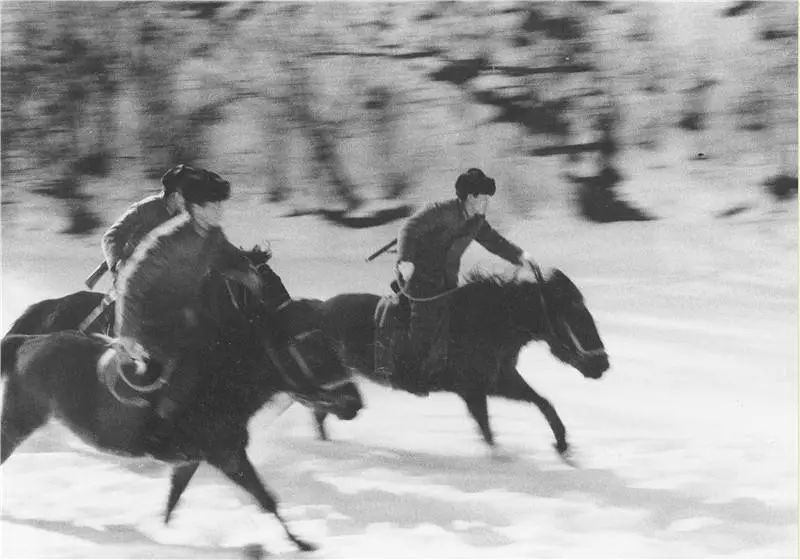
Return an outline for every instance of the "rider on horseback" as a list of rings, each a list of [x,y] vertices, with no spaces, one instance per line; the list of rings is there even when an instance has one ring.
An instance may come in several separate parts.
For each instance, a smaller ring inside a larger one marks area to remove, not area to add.
[[[524,266],[534,263],[530,255],[495,231],[484,218],[489,199],[496,191],[495,181],[476,168],[471,168],[459,176],[455,184],[457,198],[429,205],[406,221],[398,236],[398,260],[395,273],[403,281],[403,290],[411,301],[411,315],[409,327],[409,346],[404,359],[398,359],[400,373],[398,381],[405,389],[419,395],[427,395],[431,379],[445,367],[447,358],[447,341],[449,329],[449,302],[447,298],[437,296],[457,286],[460,260],[469,243],[474,240],[491,252],[512,263]]]
[[[220,228],[222,202],[230,197],[230,184],[218,175],[205,170],[185,167],[172,169],[182,185],[187,212],[173,218],[154,230],[135,250],[125,267],[120,271],[116,312],[116,332],[123,346],[132,357],[153,360],[162,367],[162,377],[169,381],[167,391],[158,408],[158,415],[171,421],[178,409],[191,397],[196,381],[200,350],[213,342],[213,325],[209,325],[201,296],[206,276],[213,270],[242,283],[255,293],[260,295],[260,278],[241,250],[230,243]],[[180,375],[170,378],[177,369],[181,370]],[[166,177],[170,185],[173,177]]]
[[[104,234],[101,242],[104,257],[109,269],[116,279],[119,270],[130,257],[137,246],[149,232],[186,209],[183,190],[188,178],[195,170],[182,164],[167,171],[161,178],[162,192],[148,197],[132,205]]]

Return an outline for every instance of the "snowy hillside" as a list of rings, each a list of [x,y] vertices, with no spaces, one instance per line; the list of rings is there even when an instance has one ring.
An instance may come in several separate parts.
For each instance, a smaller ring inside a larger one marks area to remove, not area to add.
[[[563,268],[582,288],[610,355],[612,367],[600,381],[587,381],[534,344],[521,355],[520,371],[559,410],[576,451],[577,469],[558,459],[545,420],[531,407],[498,399],[490,401],[490,413],[498,439],[512,460],[501,463],[490,459],[462,402],[452,395],[439,394],[423,399],[365,384],[366,407],[355,421],[329,423],[334,442],[316,442],[309,413],[297,404],[272,424],[270,409],[255,417],[250,452],[260,473],[277,494],[294,529],[322,546],[311,558],[398,557],[788,557],[797,553],[797,396],[796,217],[778,213],[755,221],[591,225],[547,219],[518,223],[506,230],[510,237],[538,255],[543,265]],[[242,544],[261,543],[272,554],[297,557],[274,522],[218,474],[203,467],[169,527],[161,526],[159,515],[168,485],[167,470],[153,462],[120,460],[89,449],[56,425],[34,435],[3,467],[2,557],[238,558]],[[344,232],[315,219],[266,217],[247,234],[231,212],[232,238],[245,242],[259,235],[273,239],[275,265],[295,295],[325,297],[341,291],[383,291],[392,260],[390,256],[366,265],[361,257],[392,232]],[[56,244],[30,246],[27,260],[7,236],[5,248],[17,257],[15,269],[4,271],[3,325],[35,299],[76,290],[97,252],[61,239]],[[501,266],[479,249],[469,249],[467,265]]]
[[[285,94],[269,42],[275,37],[326,37],[336,48],[381,49],[379,55],[308,61],[320,97],[319,122],[339,120],[339,157],[367,206],[387,203],[383,179],[399,169],[410,183],[402,201],[414,205],[449,196],[457,173],[476,164],[498,180],[488,220],[545,266],[563,269],[583,292],[608,351],[612,368],[598,381],[587,380],[534,343],[523,351],[518,367],[530,385],[552,402],[566,425],[577,466],[559,460],[546,420],[531,406],[490,398],[489,415],[506,460],[490,457],[461,400],[446,393],[422,399],[363,382],[366,407],[352,422],[328,421],[332,442],[317,442],[310,414],[298,404],[279,416],[274,408],[263,409],[252,420],[249,454],[295,532],[320,546],[317,553],[300,554],[286,541],[279,526],[217,472],[202,466],[168,527],[160,522],[169,482],[167,467],[151,461],[119,459],[88,447],[55,422],[31,436],[0,469],[0,558],[241,558],[247,544],[259,544],[275,558],[777,558],[798,557],[798,200],[769,194],[763,179],[781,172],[796,176],[796,32],[768,40],[798,14],[793,3],[704,2],[536,4],[538,11],[567,25],[576,14],[587,23],[595,70],[562,76],[509,73],[562,64],[564,52],[581,52],[582,41],[549,38],[530,14],[507,3],[396,3],[389,9],[374,1],[341,34],[332,32],[347,15],[321,2],[308,12],[309,30],[283,26],[270,4],[235,3],[233,42],[199,31],[208,21],[184,16],[180,38],[220,40],[216,51],[180,62],[176,106],[190,106],[241,82],[268,93],[267,108],[250,98],[227,105],[203,136],[208,145],[198,162],[231,178],[234,191],[223,224],[232,241],[245,247],[268,241],[274,252],[272,264],[294,296],[323,298],[344,292],[388,293],[394,254],[366,263],[363,258],[396,236],[400,221],[363,229],[343,228],[314,215],[286,216],[307,206],[339,204],[332,183],[314,175],[311,151],[296,122],[283,129],[273,98]],[[100,261],[100,229],[82,237],[62,234],[77,204],[89,204],[103,227],[159,184],[145,178],[132,114],[138,101],[123,91],[113,108],[122,124],[113,140],[118,151],[108,177],[82,177],[85,199],[54,198],[32,188],[56,177],[4,152],[0,324],[3,334],[29,304],[82,289],[84,279]],[[532,150],[583,139],[594,108],[573,105],[561,115],[573,129],[564,138],[497,118],[501,108],[475,99],[521,89],[547,107],[598,86],[614,90],[620,115],[617,196],[656,220],[597,224],[578,217],[580,191],[567,177],[589,164],[561,155],[531,157]],[[389,80],[400,93],[391,125],[395,143],[389,156],[360,93]],[[703,107],[709,128],[690,132],[675,125],[697,84],[713,81]],[[487,55],[491,63],[467,85],[430,78],[451,63]],[[507,265],[471,246],[462,265],[503,271]],[[283,171],[292,190],[285,201],[267,203],[267,194]],[[733,5],[742,15],[722,16]]]

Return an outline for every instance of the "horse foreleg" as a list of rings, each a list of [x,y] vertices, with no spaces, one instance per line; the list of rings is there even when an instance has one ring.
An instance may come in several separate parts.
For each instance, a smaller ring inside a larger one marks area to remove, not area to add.
[[[209,457],[209,463],[221,470],[229,479],[253,496],[264,511],[272,513],[281,524],[288,538],[302,551],[314,551],[316,547],[296,537],[290,530],[287,524],[277,511],[277,502],[264,485],[247,456],[245,448],[243,446],[232,454],[221,457]]]
[[[562,457],[566,456],[569,447],[566,438],[566,429],[555,409],[549,401],[529,386],[516,369],[512,368],[508,374],[502,376],[498,387],[497,394],[510,399],[533,403],[545,417],[556,439],[555,448]]]
[[[38,428],[45,424],[49,416],[49,410],[43,407],[31,398],[26,398],[25,393],[17,388],[13,379],[6,384],[3,400],[3,409],[0,421],[0,464],[4,463],[17,447],[22,443]]]
[[[477,423],[483,438],[487,445],[491,447],[495,447],[494,437],[491,429],[489,423],[486,394],[482,393],[471,393],[466,395],[461,395],[471,415]]]
[[[329,439],[325,428],[324,421],[327,416],[327,412],[318,411],[314,411],[314,415],[315,423],[319,439],[323,441],[329,441]]]
[[[173,467],[171,476],[169,497],[165,511],[164,520],[165,524],[169,523],[171,515],[179,500],[199,466],[199,462],[193,462]]]

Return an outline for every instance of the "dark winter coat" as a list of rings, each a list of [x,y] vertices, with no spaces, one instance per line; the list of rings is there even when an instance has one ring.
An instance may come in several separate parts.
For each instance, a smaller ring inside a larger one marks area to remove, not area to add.
[[[202,290],[208,274],[212,269],[233,278],[258,277],[244,253],[229,242],[220,228],[216,227],[201,234],[188,214],[180,214],[159,227],[143,240],[120,272],[116,310],[116,331],[118,336],[132,338],[141,344],[154,359],[163,359],[173,356],[197,343],[198,325],[203,313]]]
[[[132,255],[135,249],[148,233],[174,216],[168,212],[166,200],[162,194],[157,194],[146,198],[134,204],[107,230],[102,239],[102,248],[105,260],[110,270],[115,271]]]
[[[517,262],[523,252],[519,247],[507,240],[490,226],[484,216],[478,215],[468,218],[463,202],[458,199],[454,199],[429,205],[408,219],[400,231],[398,239],[398,261],[408,261],[414,263],[415,269],[408,287],[409,293],[416,297],[429,297],[457,285],[460,260],[470,242],[476,241],[489,251],[510,262]]]

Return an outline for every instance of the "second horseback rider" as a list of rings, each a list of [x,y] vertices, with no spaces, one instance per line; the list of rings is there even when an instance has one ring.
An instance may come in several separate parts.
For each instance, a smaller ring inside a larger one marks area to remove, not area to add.
[[[455,184],[456,198],[429,205],[408,219],[399,232],[397,261],[395,269],[411,307],[408,348],[397,361],[400,371],[396,382],[403,388],[418,395],[427,395],[432,381],[446,367],[449,326],[449,297],[436,297],[457,286],[460,260],[470,242],[476,241],[489,251],[510,262],[522,266],[534,264],[530,255],[495,231],[486,220],[485,215],[489,200],[496,192],[495,181],[476,168],[471,168],[459,176]]]

